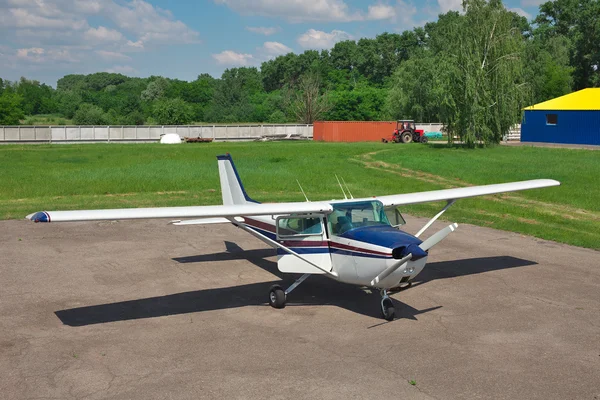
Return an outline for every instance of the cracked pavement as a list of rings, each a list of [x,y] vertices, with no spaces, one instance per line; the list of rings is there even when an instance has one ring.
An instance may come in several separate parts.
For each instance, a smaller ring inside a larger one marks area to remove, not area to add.
[[[334,282],[324,277],[311,277],[290,295],[287,308],[278,311],[267,305],[268,287],[282,278],[275,265],[274,251],[253,237],[229,225],[173,226],[162,220],[145,221],[34,224],[26,221],[0,221],[0,391],[2,399],[251,399],[374,398],[444,399],[459,398],[502,399],[600,399],[600,252],[465,224],[430,252],[429,263],[410,289],[393,295],[398,318],[389,324],[379,317],[379,294],[364,289]],[[427,220],[410,217],[406,231],[415,233]],[[438,222],[427,233],[433,233],[448,223]],[[284,275],[284,284],[290,284],[296,276]]]

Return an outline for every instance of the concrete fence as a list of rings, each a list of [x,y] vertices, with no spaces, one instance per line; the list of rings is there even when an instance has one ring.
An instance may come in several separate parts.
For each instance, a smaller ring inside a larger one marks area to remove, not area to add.
[[[0,126],[0,143],[81,143],[104,142],[157,142],[163,134],[176,133],[183,137],[212,139],[216,141],[233,141],[256,140],[263,138],[289,138],[312,139],[313,131],[313,125],[216,125],[212,126]]]
[[[306,139],[313,139],[313,125],[205,125],[201,126],[0,126],[0,143],[82,143],[105,142],[129,142],[133,143],[150,142],[157,142],[163,134],[176,133],[183,137],[212,139],[216,141],[247,141],[263,139],[291,138]],[[504,139],[506,141],[520,141],[521,126],[517,123]],[[417,123],[417,129],[423,129],[427,132],[441,131],[443,125],[438,123],[425,124]]]

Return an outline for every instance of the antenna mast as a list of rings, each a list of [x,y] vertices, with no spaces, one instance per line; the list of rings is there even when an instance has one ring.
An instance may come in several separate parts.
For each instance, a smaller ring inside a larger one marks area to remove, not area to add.
[[[354,198],[351,192],[350,191],[350,190],[343,177],[341,178],[343,183],[346,187],[347,192],[348,190],[348,194],[349,194],[351,199],[355,199]]]
[[[347,200],[348,199],[345,192],[343,187],[337,175],[337,173],[335,176],[342,191],[344,198],[345,199]]]
[[[298,180],[297,178],[296,180],[297,182],[300,188],[300,189],[306,200],[306,202],[310,202],[310,201],[306,195],[299,181]]]

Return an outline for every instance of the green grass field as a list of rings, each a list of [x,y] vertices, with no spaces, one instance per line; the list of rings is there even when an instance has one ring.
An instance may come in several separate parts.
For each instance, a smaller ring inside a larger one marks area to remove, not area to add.
[[[220,143],[167,146],[154,144],[34,145],[0,145],[0,218],[22,218],[29,213],[41,210],[220,204],[221,199],[215,155],[227,152],[232,154],[249,195],[260,201],[302,201],[303,197],[296,182],[298,178],[311,200],[324,200],[342,197],[334,173],[344,178],[355,197],[390,194],[540,178],[552,178],[562,182],[563,186],[459,201],[443,216],[447,220],[491,227],[600,250],[600,151],[498,146],[493,148],[469,150],[436,144],[424,145],[400,145],[372,143],[267,142],[263,143]],[[407,207],[405,211],[411,215],[432,216],[444,205],[434,203]]]

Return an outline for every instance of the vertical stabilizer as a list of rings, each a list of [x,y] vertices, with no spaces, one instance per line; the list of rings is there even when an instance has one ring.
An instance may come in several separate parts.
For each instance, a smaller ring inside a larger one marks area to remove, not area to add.
[[[217,156],[219,172],[223,203],[225,205],[257,203],[248,196],[241,181],[230,154]]]

